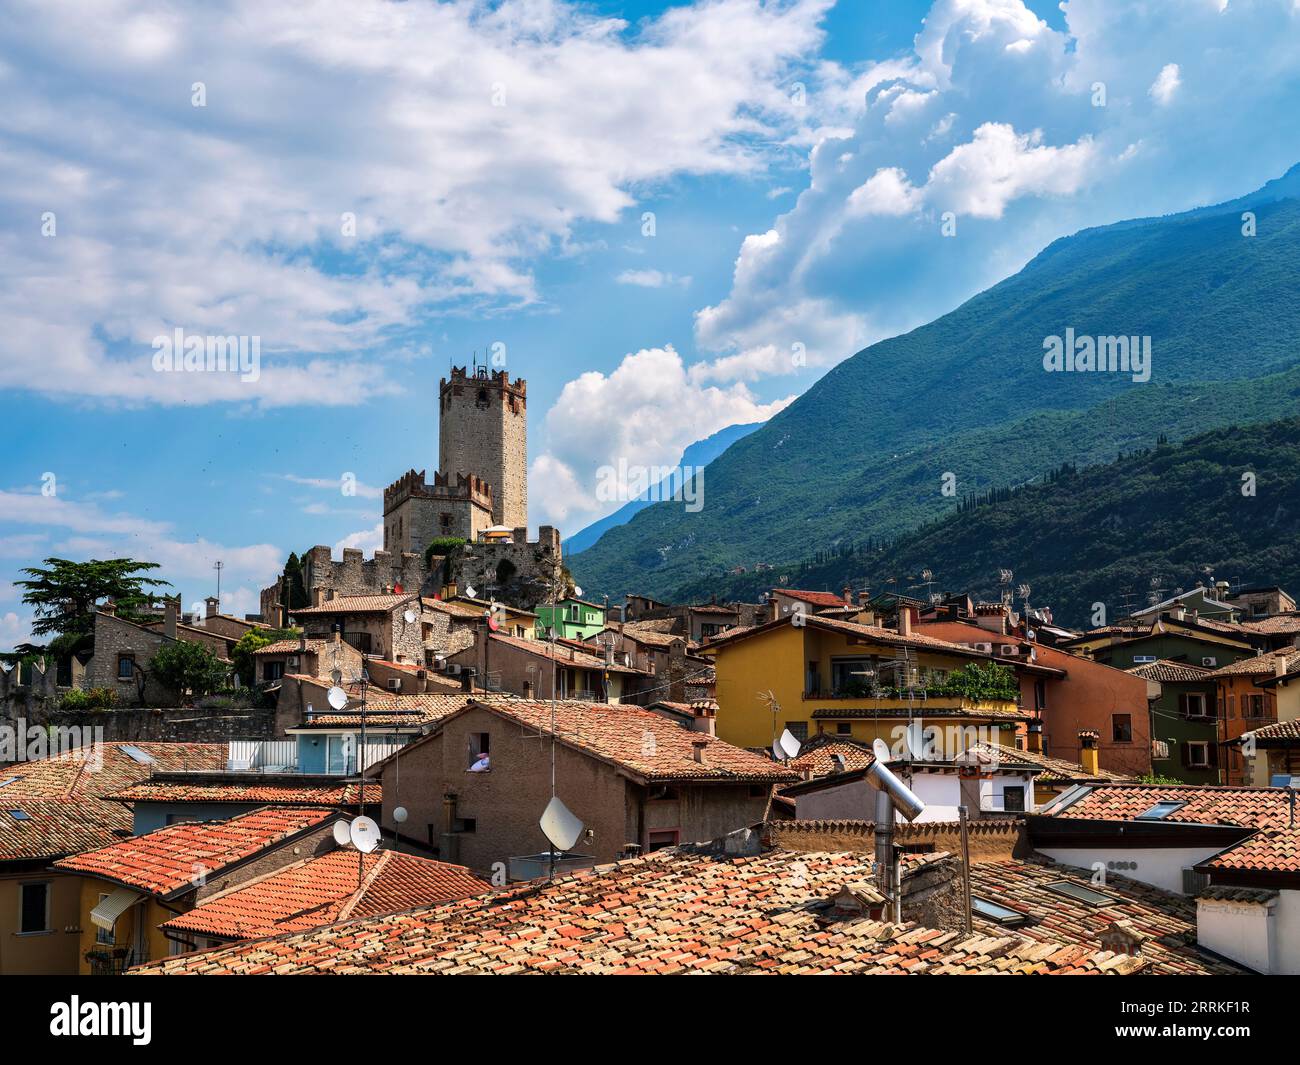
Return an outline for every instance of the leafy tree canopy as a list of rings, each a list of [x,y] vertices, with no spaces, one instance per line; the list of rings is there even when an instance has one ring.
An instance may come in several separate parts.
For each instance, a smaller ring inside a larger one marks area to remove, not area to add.
[[[196,698],[208,694],[226,686],[229,667],[202,644],[179,640],[165,643],[153,657],[149,665],[149,672],[157,682],[181,697]]]
[[[23,602],[35,608],[32,630],[36,636],[54,636],[47,649],[59,658],[93,647],[93,606],[110,598],[115,601],[118,616],[135,621],[147,620],[139,611],[151,598],[150,589],[170,587],[169,582],[145,574],[159,568],[158,564],[127,559],[92,560],[80,562],[51,557],[44,560],[44,566],[24,568],[29,579],[15,581],[16,586],[24,589]],[[30,646],[19,650],[38,650]]]

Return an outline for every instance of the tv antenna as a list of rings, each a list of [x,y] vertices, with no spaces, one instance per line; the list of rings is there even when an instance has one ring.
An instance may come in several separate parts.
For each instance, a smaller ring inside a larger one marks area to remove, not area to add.
[[[225,566],[224,561],[218,560],[214,562],[213,567],[216,572],[217,581],[216,584],[216,596],[218,603],[218,611],[220,610],[221,588],[221,573]]]

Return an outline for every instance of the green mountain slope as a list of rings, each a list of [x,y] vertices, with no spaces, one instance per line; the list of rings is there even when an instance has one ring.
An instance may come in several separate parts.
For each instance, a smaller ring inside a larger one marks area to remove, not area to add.
[[[807,559],[843,543],[897,535],[952,512],[958,499],[940,492],[946,472],[955,475],[957,496],[1025,481],[1058,464],[1104,462],[1120,451],[1150,444],[1162,432],[1176,441],[1215,426],[1279,418],[1295,413],[1300,397],[1300,273],[1300,169],[1233,203],[1161,219],[1132,221],[1087,231],[1053,243],[1017,274],[928,325],[868,348],[840,364],[760,430],[733,445],[707,468],[703,510],[688,514],[680,504],[657,503],[568,561],[583,588],[615,597],[631,590],[665,598],[733,566]],[[1154,368],[1148,384],[1112,373],[1046,373],[1042,365],[1044,337],[1063,334],[1069,326],[1079,335],[1150,335]],[[1257,213],[1257,236],[1243,237],[1241,211]]]
[[[1205,580],[1207,566],[1217,579],[1300,588],[1300,417],[1270,423],[1217,429],[1176,445],[1163,444],[1105,464],[1056,471],[1050,480],[996,493],[996,502],[966,503],[962,510],[875,550],[864,545],[818,562],[702,582],[692,592],[752,600],[759,591],[786,583],[791,587],[838,591],[845,585],[877,591],[900,590],[925,598],[919,575],[927,568],[933,572],[935,592],[967,592],[978,598],[997,599],[999,568],[1013,569],[1016,583],[1029,582],[1032,603],[1050,605],[1058,623],[1089,626],[1095,603],[1105,603],[1107,619],[1120,616],[1124,603],[1141,608],[1153,586],[1171,594]],[[1255,475],[1255,495],[1243,494],[1243,473]]]

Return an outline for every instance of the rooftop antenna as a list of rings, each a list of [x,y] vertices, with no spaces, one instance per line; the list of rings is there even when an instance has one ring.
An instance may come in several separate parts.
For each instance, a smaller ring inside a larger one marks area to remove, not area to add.
[[[224,568],[224,562],[218,559],[213,566],[216,572],[217,577],[216,588],[216,596],[218,603],[218,611],[220,610],[221,588],[221,573]]]

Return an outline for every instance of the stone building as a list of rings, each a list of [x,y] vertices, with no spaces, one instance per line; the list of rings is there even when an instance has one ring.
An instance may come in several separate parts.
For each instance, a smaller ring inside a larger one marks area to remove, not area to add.
[[[773,784],[794,782],[795,774],[771,760],[678,725],[646,709],[564,701],[558,704],[554,731],[558,793],[587,829],[575,849],[603,863],[625,854],[715,838],[764,820]],[[436,850],[439,857],[486,874],[515,857],[538,854],[549,846],[537,822],[551,798],[552,711],[548,703],[504,700],[489,703],[477,701],[441,720],[430,733],[369,769],[383,781],[383,825]],[[403,823],[393,820],[393,808],[400,804],[408,813]]]

